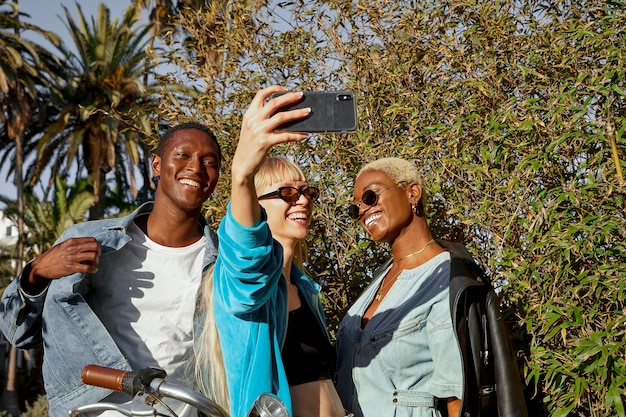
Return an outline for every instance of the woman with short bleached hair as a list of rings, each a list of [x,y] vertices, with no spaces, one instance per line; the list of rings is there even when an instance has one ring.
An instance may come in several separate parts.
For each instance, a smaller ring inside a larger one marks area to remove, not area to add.
[[[344,406],[358,417],[403,416],[476,416],[527,417],[527,412],[521,380],[498,307],[497,298],[486,276],[462,244],[434,239],[425,215],[425,195],[419,170],[412,162],[398,158],[384,158],[367,164],[358,172],[354,186],[354,202],[348,212],[375,241],[389,243],[392,258],[379,269],[371,283],[351,307],[342,321],[337,336],[338,368],[337,387]]]

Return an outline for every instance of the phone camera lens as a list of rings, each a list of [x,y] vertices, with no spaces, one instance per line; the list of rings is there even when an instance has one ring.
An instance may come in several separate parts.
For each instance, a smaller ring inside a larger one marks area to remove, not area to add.
[[[338,101],[350,101],[352,100],[352,96],[348,94],[339,94],[337,97]]]

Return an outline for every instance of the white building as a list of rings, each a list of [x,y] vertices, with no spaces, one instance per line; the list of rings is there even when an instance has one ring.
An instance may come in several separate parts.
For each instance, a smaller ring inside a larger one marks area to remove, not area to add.
[[[4,212],[0,209],[0,251],[6,252],[10,252],[15,246],[17,242],[18,237],[17,228],[9,219],[4,216]]]
[[[0,209],[0,253],[11,253],[15,247],[18,237],[17,228],[9,219],[4,216],[4,212]],[[0,371],[4,372],[7,368],[8,355],[10,346],[3,335],[0,332]],[[18,355],[21,361],[22,355]]]

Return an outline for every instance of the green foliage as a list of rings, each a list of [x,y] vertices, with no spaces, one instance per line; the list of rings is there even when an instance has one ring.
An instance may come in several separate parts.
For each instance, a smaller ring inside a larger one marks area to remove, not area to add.
[[[323,193],[311,231],[309,268],[317,272],[325,287],[329,322],[335,327],[346,309],[370,279],[373,270],[387,254],[387,248],[370,241],[342,212],[351,195],[351,182],[362,163],[388,155],[414,160],[423,170],[431,200],[427,213],[436,236],[464,242],[489,272],[501,296],[504,312],[516,345],[532,399],[531,414],[559,416],[624,416],[626,353],[624,344],[626,277],[626,204],[624,120],[626,10],[623,3],[594,0],[537,2],[470,1],[317,1],[261,4],[256,10],[238,4],[204,13],[187,10],[179,19],[190,34],[181,45],[194,60],[178,57],[189,79],[208,80],[205,94],[186,102],[170,100],[162,106],[165,120],[200,119],[214,127],[223,146],[227,171],[236,144],[241,116],[258,88],[276,83],[296,89],[351,89],[358,94],[359,130],[353,134],[313,135],[309,140],[277,149],[300,162]],[[229,175],[224,175],[209,210],[219,220],[229,193]],[[196,65],[213,57],[217,66]]]
[[[24,417],[44,417],[48,416],[49,409],[49,405],[45,396],[46,395],[39,395],[36,400],[31,403],[26,403],[26,410],[19,416]]]
[[[10,253],[5,253],[4,251],[0,251],[0,297],[4,290],[9,284],[15,275],[15,268],[10,261],[14,258]]]
[[[25,412],[27,416],[46,416],[48,412],[48,403],[44,393],[41,372],[41,368],[29,368],[23,367],[18,369],[16,376],[16,391],[18,394],[20,409],[25,411],[19,415],[23,416]]]
[[[55,34],[44,30],[20,20],[17,13],[19,9],[19,3],[5,0],[0,0],[0,98],[4,99],[8,95],[13,94],[16,90],[21,89],[31,98],[37,95],[37,87],[45,84],[49,75],[45,72],[58,69],[59,61],[48,51],[39,45],[20,36],[20,32],[28,31],[37,33],[54,45],[60,44],[60,38]],[[11,110],[3,109],[3,112],[13,113],[20,106],[16,102]],[[10,121],[9,129],[15,125],[16,121]]]
[[[46,397],[43,393],[43,385],[41,381],[41,376],[40,369],[23,367],[17,369],[16,376],[15,387],[17,394],[20,409],[24,411],[19,415],[25,417],[47,417],[49,408]],[[4,387],[6,384],[6,373],[0,373],[0,382]],[[4,417],[11,415],[5,410],[0,410],[0,416]]]
[[[78,70],[63,84],[46,83],[45,93],[67,101],[30,97],[35,121],[26,131],[26,153],[42,149],[37,167],[50,163],[62,172],[83,146],[99,142],[98,153],[86,152],[80,166],[116,171],[117,201],[128,201],[119,195],[134,187],[120,175],[145,156],[153,121],[148,117],[157,106],[163,123],[194,119],[210,124],[222,143],[225,166],[215,197],[207,205],[207,214],[217,222],[222,217],[230,191],[229,169],[242,116],[257,89],[275,83],[294,89],[351,89],[357,93],[360,128],[352,134],[312,135],[307,141],[275,150],[300,162],[323,194],[310,233],[308,266],[323,282],[329,323],[334,331],[345,311],[369,281],[376,266],[388,255],[387,247],[374,243],[344,214],[355,173],[363,163],[388,155],[414,160],[423,171],[430,202],[426,210],[435,236],[465,242],[489,273],[500,294],[504,312],[532,398],[532,416],[625,416],[626,356],[626,283],[626,211],[625,152],[626,10],[624,2],[595,0],[531,2],[484,1],[369,1],[313,0],[305,2],[213,2],[204,9],[182,8],[164,42],[171,52],[166,58],[182,69],[158,78],[163,87],[159,95],[147,94],[141,78],[152,69],[143,48],[144,29],[132,32],[137,10],[127,12],[118,28],[102,7],[96,27],[90,28],[83,17],[69,24],[79,51],[69,66]],[[32,211],[53,222],[32,217],[33,231],[41,222],[40,238],[29,247],[45,248],[63,220],[43,204]],[[9,48],[0,49],[10,55],[1,60],[8,78],[19,62]],[[173,87],[182,81],[205,94],[182,95]],[[2,96],[3,102],[24,104],[25,97]],[[53,79],[28,75],[24,84]],[[9,31],[3,31],[0,42],[14,42]],[[7,133],[2,131],[2,150],[7,148]],[[28,175],[36,180],[38,171],[32,167]],[[95,47],[107,37],[107,48]],[[33,49],[26,43],[20,53]],[[144,162],[142,175],[150,176]]]
[[[51,199],[44,198],[43,202],[31,189],[25,189],[25,205],[22,217],[25,227],[25,233],[19,237],[24,245],[26,259],[31,259],[49,249],[61,234],[72,225],[86,220],[86,214],[93,205],[95,200],[91,181],[87,179],[81,179],[68,188],[65,180],[58,176],[55,179],[55,187]],[[19,216],[17,202],[3,198],[1,199],[7,206],[3,213],[16,224]]]

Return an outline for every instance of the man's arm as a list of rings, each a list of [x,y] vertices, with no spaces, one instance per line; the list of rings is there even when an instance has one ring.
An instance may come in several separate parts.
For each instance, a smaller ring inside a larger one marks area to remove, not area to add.
[[[15,278],[5,290],[0,301],[0,328],[9,342],[17,347],[26,349],[41,346],[41,316],[47,292],[47,288],[51,280],[60,278],[77,273],[96,273],[100,252],[100,246],[92,236],[65,240],[37,257],[27,265],[19,276]]]
[[[39,347],[42,343],[41,334],[41,316],[46,295],[45,286],[44,290],[37,294],[30,295],[24,291],[21,284],[26,281],[31,269],[31,262],[25,266],[21,274],[12,281],[4,291],[0,303],[0,329],[4,334],[8,341],[14,346],[24,349]]]

